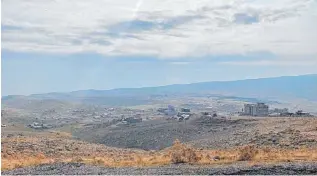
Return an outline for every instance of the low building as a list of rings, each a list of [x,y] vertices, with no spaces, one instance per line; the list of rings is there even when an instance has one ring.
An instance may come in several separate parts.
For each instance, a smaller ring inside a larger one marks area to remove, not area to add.
[[[123,121],[126,123],[137,123],[142,122],[142,118],[128,117],[129,118],[125,118]]]
[[[202,112],[200,113],[204,116],[206,116],[210,115],[210,112]]]
[[[313,116],[309,113],[301,111],[303,110],[299,110],[294,114],[297,116],[304,117],[308,117]]]
[[[184,114],[181,116],[185,119],[183,120],[189,120],[190,116],[191,115],[185,114]]]
[[[181,108],[181,112],[190,112],[190,109],[188,108]]]
[[[216,112],[202,112],[200,113],[204,116],[211,117],[217,117],[218,116]]]
[[[51,127],[50,125],[37,123],[38,122],[35,122],[27,126],[31,127],[29,128],[38,129],[47,129]]]
[[[165,113],[165,111],[169,110],[166,108],[159,108],[157,111],[161,113]]]

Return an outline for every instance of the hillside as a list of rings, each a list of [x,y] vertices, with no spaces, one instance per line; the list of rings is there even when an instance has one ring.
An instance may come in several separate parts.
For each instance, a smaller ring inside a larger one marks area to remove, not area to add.
[[[2,149],[1,154],[2,158],[1,169],[2,174],[15,175],[27,174],[29,175],[62,174],[71,173],[66,170],[71,169],[73,164],[77,165],[76,172],[70,172],[85,175],[89,173],[130,173],[123,170],[125,169],[130,170],[134,173],[139,175],[146,174],[148,169],[160,169],[162,173],[174,175],[175,173],[208,174],[212,173],[217,174],[225,173],[230,174],[234,173],[241,174],[277,173],[286,174],[293,173],[306,174],[316,174],[316,164],[305,167],[301,164],[316,163],[317,159],[316,150],[316,119],[312,118],[302,119],[276,119],[269,118],[265,119],[253,120],[259,122],[256,126],[258,135],[254,135],[252,140],[246,143],[227,147],[221,147],[217,148],[213,147],[205,140],[205,146],[187,143],[183,143],[175,138],[176,140],[168,146],[159,150],[148,150],[125,148],[117,148],[76,139],[69,133],[63,132],[45,131],[39,132],[31,136],[27,135],[10,135],[2,137]],[[237,127],[238,129],[245,130],[244,134],[248,135],[253,134],[254,130],[248,126]],[[213,119],[213,121],[203,118],[201,122],[209,127],[218,119]],[[176,172],[166,168],[175,166],[184,168]],[[241,132],[236,131],[235,135],[230,137],[235,137],[245,138]],[[241,120],[228,120],[227,123],[241,121]],[[272,129],[281,129],[275,134]],[[228,142],[223,137],[222,145]],[[209,137],[210,141],[215,141],[214,137]],[[226,168],[234,166],[234,171]],[[285,162],[292,165],[286,168]],[[138,170],[141,172],[133,172],[133,168]],[[291,168],[292,172],[285,172]],[[256,168],[248,168],[251,166],[256,166]],[[284,131],[281,127],[286,128]],[[81,166],[85,168],[77,168]]]

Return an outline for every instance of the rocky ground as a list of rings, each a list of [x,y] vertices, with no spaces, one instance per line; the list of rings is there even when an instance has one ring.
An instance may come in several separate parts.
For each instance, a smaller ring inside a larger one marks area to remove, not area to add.
[[[227,148],[250,144],[275,146],[288,148],[306,146],[317,146],[317,118],[268,118],[238,117],[225,119],[220,117],[214,118],[195,116],[185,122],[170,121],[163,119],[148,121],[131,125],[111,126],[92,126],[80,129],[72,134],[80,139],[95,143],[100,143],[109,146],[124,148],[138,148],[148,150],[158,150],[172,145],[174,139],[179,139],[183,142],[190,143],[196,147],[205,148]]]
[[[46,164],[35,167],[30,167],[20,168],[8,171],[4,171],[0,174],[5,175],[274,175],[278,174],[281,175],[312,175],[317,174],[317,163],[297,163],[272,165],[256,166],[247,166],[243,164],[238,165],[238,164],[223,167],[217,166],[212,167],[202,166],[195,166],[183,164],[162,166],[156,167],[148,167],[138,168],[134,167],[124,168],[114,168],[95,166],[91,166],[79,163],[57,163],[53,164]]]
[[[1,174],[30,174],[34,175],[55,174],[161,174],[316,174],[317,163],[302,163],[317,161],[317,118],[257,118],[243,117],[223,118],[219,117],[213,118],[198,116],[184,122],[171,121],[164,119],[146,121],[132,125],[114,125],[84,126],[73,133],[51,132],[39,133],[35,136],[22,135],[4,136],[1,141],[2,149],[2,168],[6,168]],[[173,142],[176,138],[192,147],[192,148],[181,147],[181,149],[173,148]],[[271,163],[289,162],[284,164],[251,166],[242,163],[246,161],[252,163]],[[180,161],[173,161],[177,155],[181,156]],[[173,163],[190,163],[194,165],[183,164],[169,165]],[[244,149],[239,147],[248,145],[253,147]],[[246,157],[241,164],[240,156]],[[44,163],[50,163],[34,167]],[[96,166],[102,164],[104,167]],[[78,137],[80,140],[73,139]]]
[[[220,148],[241,145],[249,143],[252,135],[246,136],[242,134],[246,128],[248,129],[252,129],[256,120],[249,119],[227,120],[229,119],[215,118],[214,119],[206,118],[194,117],[188,121],[180,122],[173,120],[169,120],[163,119],[148,121],[136,124],[116,126],[92,126],[78,130],[73,134],[80,139],[85,140],[90,142],[101,143],[109,146],[127,148],[138,148],[148,150],[157,150],[165,148],[172,145],[172,144],[175,139],[179,139],[183,142],[189,142],[198,147]],[[239,132],[240,136],[237,135]]]

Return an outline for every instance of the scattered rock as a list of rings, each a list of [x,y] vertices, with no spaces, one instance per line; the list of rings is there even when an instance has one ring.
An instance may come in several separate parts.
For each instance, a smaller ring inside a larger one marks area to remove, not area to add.
[[[215,156],[214,155],[213,160],[216,161],[220,160],[220,157],[219,156]]]
[[[19,168],[12,170],[6,171],[2,171],[1,174],[6,175],[99,175],[97,174],[104,175],[313,175],[317,174],[317,163],[289,163],[274,165],[267,165],[269,166],[261,165],[250,166],[240,165],[233,165],[222,167],[216,167],[196,166],[184,164],[171,165],[155,167],[150,167],[134,168],[130,167],[118,168],[113,168],[97,166],[86,165],[82,163],[57,163],[53,164],[45,164],[35,167],[31,167]]]

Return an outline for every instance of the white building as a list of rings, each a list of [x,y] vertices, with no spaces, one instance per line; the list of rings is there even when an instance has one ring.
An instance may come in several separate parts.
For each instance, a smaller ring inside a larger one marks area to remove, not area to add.
[[[256,104],[245,104],[244,107],[244,115],[257,116],[268,116],[269,112],[268,113],[269,106],[263,103],[258,103]]]

